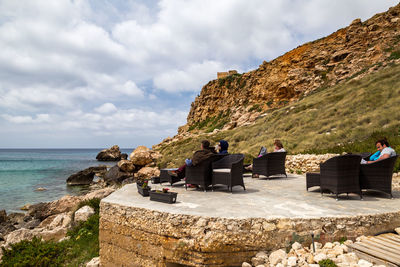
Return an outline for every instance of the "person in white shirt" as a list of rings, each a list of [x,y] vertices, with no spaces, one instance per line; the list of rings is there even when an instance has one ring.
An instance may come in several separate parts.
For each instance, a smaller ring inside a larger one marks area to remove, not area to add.
[[[394,149],[390,147],[388,142],[385,137],[384,139],[378,140],[375,144],[377,149],[381,152],[380,156],[377,160],[373,161],[368,161],[365,163],[372,163],[381,160],[386,159],[393,156],[396,156],[396,153]]]

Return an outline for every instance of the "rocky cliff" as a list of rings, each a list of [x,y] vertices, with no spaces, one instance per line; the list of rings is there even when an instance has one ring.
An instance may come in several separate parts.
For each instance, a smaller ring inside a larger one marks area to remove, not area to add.
[[[398,62],[400,57],[400,3],[387,11],[376,15],[364,22],[356,18],[348,27],[341,29],[326,37],[303,45],[269,62],[264,61],[256,70],[241,74],[233,74],[226,77],[211,81],[202,88],[201,93],[192,104],[187,120],[187,124],[179,128],[179,135],[186,135],[200,131],[210,132],[216,129],[229,129],[251,123],[270,109],[281,107],[308,95],[318,89],[322,89],[352,79],[357,79],[382,68],[394,61]]]

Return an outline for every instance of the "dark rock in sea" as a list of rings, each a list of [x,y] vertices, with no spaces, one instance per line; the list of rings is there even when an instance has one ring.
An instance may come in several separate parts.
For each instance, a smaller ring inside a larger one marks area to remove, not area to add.
[[[121,156],[121,160],[127,160],[128,156],[128,154],[126,153],[122,153]]]
[[[66,181],[68,185],[90,185],[93,180],[95,174],[99,172],[105,172],[108,168],[104,165],[96,167],[90,167],[86,169],[72,175],[68,177]]]
[[[118,166],[113,166],[113,167],[109,169],[104,178],[104,180],[107,184],[111,184],[120,183],[126,179],[131,178],[133,178],[133,175],[134,174],[121,171]]]
[[[120,146],[115,145],[108,149],[105,149],[98,153],[98,154],[96,157],[97,160],[102,161],[117,161],[121,160],[121,153],[119,147]]]
[[[7,215],[5,210],[0,210],[0,223],[8,221],[7,220]]]
[[[28,214],[33,217],[40,220],[44,220],[45,218],[49,216],[47,209],[48,203],[41,202],[41,203],[34,204],[29,207]]]

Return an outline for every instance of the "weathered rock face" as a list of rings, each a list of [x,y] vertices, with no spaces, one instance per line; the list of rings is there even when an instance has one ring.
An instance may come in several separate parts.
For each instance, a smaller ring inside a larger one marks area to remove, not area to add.
[[[118,166],[112,166],[114,167],[110,168],[104,177],[104,181],[108,184],[110,184],[121,183],[123,180],[134,177],[133,176],[133,175],[134,174],[121,171]]]
[[[140,166],[145,166],[152,163],[156,160],[161,156],[158,152],[151,150],[148,148],[144,146],[139,146],[131,153],[130,157],[130,161],[135,165]]]
[[[91,167],[88,168],[72,175],[67,178],[67,184],[70,185],[90,185],[93,180],[95,174],[99,172],[104,172],[108,169],[107,168],[104,164],[103,166]]]
[[[154,176],[158,176],[160,175],[160,171],[158,168],[154,167],[143,167],[135,174],[135,178],[138,180],[144,180],[149,179]]]
[[[97,160],[102,161],[117,161],[121,160],[121,153],[118,145],[115,145],[108,149],[105,149],[98,153],[98,154],[96,157]]]
[[[78,204],[81,200],[81,198],[77,196],[69,196],[67,195],[58,200],[52,202],[44,203],[40,203],[33,205],[31,205],[28,211],[28,214],[36,219],[43,220],[48,217],[52,215],[72,211]]]
[[[7,220],[7,215],[5,210],[0,210],[0,223],[8,221]]]
[[[129,160],[122,160],[117,163],[119,164],[117,164],[120,170],[126,172],[132,173],[134,172],[136,168],[133,162]]]
[[[360,78],[364,75],[379,70],[391,61],[400,61],[391,53],[398,52],[400,17],[400,3],[385,13],[378,14],[363,23],[358,19],[353,21],[348,27],[339,30],[326,37],[303,45],[269,62],[263,62],[258,69],[242,74],[234,74],[227,77],[211,81],[203,87],[200,94],[192,104],[187,120],[187,124],[179,129],[179,134],[198,128],[200,122],[216,120],[213,122],[227,129],[250,123],[259,115],[271,108],[279,107],[297,100],[300,96],[306,95],[319,88],[334,85],[355,77]]]
[[[75,212],[74,217],[74,221],[77,222],[85,221],[91,216],[94,214],[95,214],[95,212],[93,208],[89,206],[84,206]]]

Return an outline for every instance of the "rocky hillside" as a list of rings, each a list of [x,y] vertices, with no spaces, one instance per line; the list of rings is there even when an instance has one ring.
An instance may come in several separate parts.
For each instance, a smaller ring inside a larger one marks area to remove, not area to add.
[[[263,62],[256,70],[241,74],[234,74],[227,77],[211,81],[202,88],[201,93],[192,104],[187,120],[187,124],[179,128],[179,135],[186,136],[190,133],[203,132],[211,132],[215,129],[230,129],[252,123],[261,115],[272,109],[283,107],[296,101],[318,89],[323,89],[353,79],[357,79],[383,68],[392,61],[399,62],[400,54],[400,4],[363,22],[359,19],[355,19],[350,25],[326,37],[303,45],[269,62]]]

